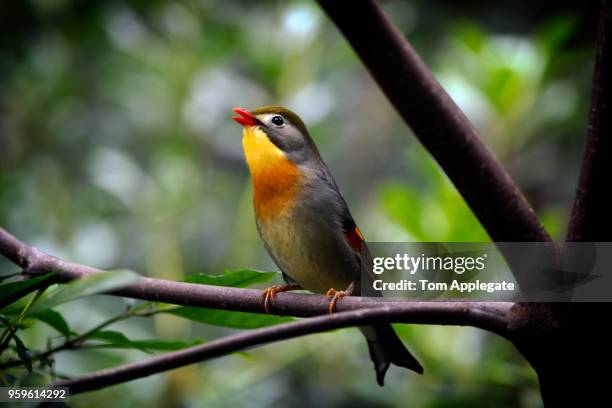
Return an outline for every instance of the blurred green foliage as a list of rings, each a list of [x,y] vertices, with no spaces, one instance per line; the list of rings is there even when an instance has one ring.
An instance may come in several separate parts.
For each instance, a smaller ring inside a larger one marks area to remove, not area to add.
[[[489,239],[448,179],[410,134],[338,32],[311,1],[97,1],[31,0],[2,3],[0,54],[0,224],[23,240],[52,254],[105,269],[126,268],[162,278],[180,280],[191,274],[219,275],[224,269],[251,268],[275,270],[257,235],[251,207],[250,186],[241,151],[240,130],[229,118],[233,106],[253,107],[269,103],[286,105],[302,115],[335,177],[368,241],[483,241]],[[564,2],[557,13],[534,1],[519,10],[540,10],[525,18],[508,3],[463,7],[461,2],[386,1],[385,8],[519,184],[553,236],[562,237],[575,186],[585,130],[593,52],[591,23],[577,5]],[[396,327],[427,368],[425,377],[391,368],[383,391],[376,385],[365,345],[355,330],[344,330],[280,343],[74,398],[72,406],[227,406],[305,405],[348,406],[356,402],[373,406],[539,406],[536,375],[507,341],[474,329],[419,326]],[[24,347],[45,351],[49,338],[55,346],[76,333],[88,333],[97,347],[54,354],[56,375],[73,375],[146,358],[142,351],[169,350],[220,337],[235,328],[275,323],[283,318],[215,315],[210,311],[176,310],[148,317],[112,320],[128,311],[146,314],[149,306],[113,298],[66,296],[49,291],[33,307],[58,297],[72,302],[51,304],[17,322],[19,314],[5,317],[0,325],[17,325]],[[23,383],[38,383],[48,376],[36,368]],[[7,275],[17,272],[8,262],[0,263],[0,273]],[[24,349],[12,342],[13,354]],[[110,329],[95,326],[111,321]],[[16,367],[19,377],[28,370]]]

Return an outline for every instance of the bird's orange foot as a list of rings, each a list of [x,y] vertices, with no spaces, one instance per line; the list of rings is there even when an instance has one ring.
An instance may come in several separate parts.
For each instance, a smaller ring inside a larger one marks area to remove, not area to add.
[[[266,313],[270,314],[270,306],[274,299],[277,293],[301,289],[301,287],[297,285],[275,285],[265,289],[262,294],[261,299],[261,303],[262,301]]]
[[[330,314],[335,311],[336,303],[341,299],[352,294],[354,287],[354,283],[351,283],[347,289],[342,291],[338,291],[333,288],[329,289],[326,294],[326,298],[331,301],[328,307],[328,311]]]

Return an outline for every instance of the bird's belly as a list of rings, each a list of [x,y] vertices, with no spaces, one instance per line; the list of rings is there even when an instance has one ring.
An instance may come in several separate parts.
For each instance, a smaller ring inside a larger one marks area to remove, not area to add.
[[[334,242],[334,238],[325,233],[317,234],[307,230],[290,216],[284,216],[258,225],[261,236],[270,254],[281,270],[302,287],[316,293],[324,293],[331,288],[344,289],[352,282],[359,278],[359,269],[352,254],[344,253],[343,247],[340,242]]]

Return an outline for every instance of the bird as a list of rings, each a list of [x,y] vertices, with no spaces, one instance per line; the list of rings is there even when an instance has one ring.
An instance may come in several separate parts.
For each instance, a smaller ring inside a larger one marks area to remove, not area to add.
[[[328,312],[333,313],[339,300],[346,296],[372,293],[373,289],[368,283],[372,261],[364,237],[354,220],[334,178],[300,117],[289,109],[279,106],[263,106],[251,111],[238,107],[232,110],[238,115],[231,118],[243,127],[242,144],[253,187],[253,204],[257,229],[267,251],[280,270],[286,284],[272,286],[263,291],[262,298],[264,309],[268,313],[277,293],[294,290],[305,290],[326,295],[329,301]],[[366,339],[370,356],[375,368],[377,383],[383,387],[386,373],[391,363],[423,374],[423,367],[401,341],[390,324],[384,323],[359,327]]]

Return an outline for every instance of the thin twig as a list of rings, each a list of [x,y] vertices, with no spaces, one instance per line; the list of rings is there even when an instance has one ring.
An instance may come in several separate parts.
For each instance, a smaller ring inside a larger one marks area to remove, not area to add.
[[[43,360],[58,352],[72,349],[79,348],[81,343],[94,333],[101,329],[119,321],[132,317],[134,315],[127,313],[123,313],[123,314],[112,317],[102,322],[91,329],[71,339],[69,339],[60,344],[41,353],[32,355],[31,358],[32,361]],[[0,364],[0,370],[19,365],[21,364],[21,360],[15,359]]]
[[[35,295],[28,302],[20,313],[17,318],[7,329],[8,333],[6,338],[4,338],[4,332],[0,346],[0,354],[1,356],[10,341],[15,334],[17,330],[18,325],[24,318],[27,312],[42,295],[46,289],[46,287],[38,289]],[[21,360],[18,361],[21,362]]]

